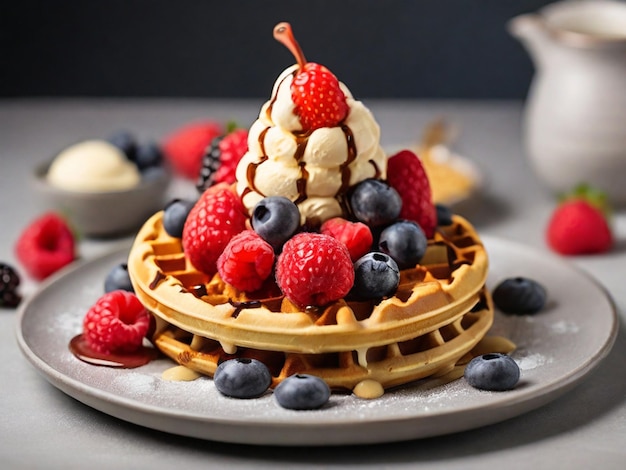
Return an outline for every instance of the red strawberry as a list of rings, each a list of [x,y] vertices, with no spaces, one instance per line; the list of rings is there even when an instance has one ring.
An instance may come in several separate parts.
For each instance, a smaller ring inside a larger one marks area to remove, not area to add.
[[[304,232],[297,234],[285,243],[283,250],[276,263],[276,278],[278,285],[286,297],[295,304],[302,308],[309,306],[322,306],[346,296],[354,282],[354,268],[347,248],[339,241],[328,235]]]
[[[83,322],[83,334],[88,345],[97,352],[108,354],[116,352],[133,352],[140,348],[151,324],[151,316],[134,294],[123,290],[115,290],[101,296],[85,315]]]
[[[212,121],[207,121],[188,124],[176,130],[165,139],[162,146],[165,156],[176,172],[184,177],[195,181],[199,174],[202,164],[202,159],[206,149],[216,137],[220,136],[223,132],[222,127],[219,123]]]
[[[564,255],[572,255],[602,253],[610,250],[613,244],[613,237],[611,229],[608,224],[606,215],[607,209],[605,196],[585,186],[580,186],[558,206],[550,218],[546,232],[547,243],[555,251]]]
[[[251,292],[259,289],[272,272],[274,261],[274,252],[272,247],[255,232],[251,230],[245,230],[231,239],[217,261],[218,271],[222,279],[229,284],[242,291]]]
[[[322,225],[320,231],[323,234],[329,235],[343,243],[347,248],[350,254],[351,260],[354,262],[370,250],[373,242],[373,237],[371,231],[368,226],[360,222],[351,222],[339,217],[326,220]]]
[[[402,207],[400,218],[413,221],[419,224],[429,239],[433,235],[437,224],[437,215],[436,208],[433,202],[429,180],[420,160],[414,153],[408,150],[403,150],[389,158],[387,170],[387,182],[400,194],[402,201]]]
[[[304,130],[313,130],[323,127],[333,127],[345,119],[349,110],[345,95],[341,89],[337,78],[325,66],[314,63],[307,63],[301,49],[294,37],[289,23],[279,23],[274,30],[274,37],[288,48],[295,57],[300,68],[291,85],[291,91],[292,99],[295,105],[295,111]]]
[[[202,165],[196,185],[199,192],[202,192],[212,185],[223,182],[230,184],[236,182],[236,169],[239,162],[248,149],[248,131],[244,129],[235,129],[225,135],[214,139],[210,146],[207,148],[202,161]]]
[[[35,220],[20,234],[16,246],[16,255],[28,274],[36,280],[42,280],[70,263],[75,259],[75,243],[73,234],[65,220],[55,213],[46,213]]]
[[[193,265],[199,270],[209,275],[214,275],[217,271],[216,262],[231,238],[245,229],[245,225],[248,215],[240,199],[225,183],[223,187],[215,187],[215,189],[204,192],[191,210],[184,225],[182,237],[183,249]]]

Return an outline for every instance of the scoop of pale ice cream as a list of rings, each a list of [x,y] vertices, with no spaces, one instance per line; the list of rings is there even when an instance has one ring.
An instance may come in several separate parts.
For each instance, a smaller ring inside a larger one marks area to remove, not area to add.
[[[47,179],[50,184],[56,187],[67,190],[91,192],[112,191],[129,189],[137,185],[141,178],[139,170],[118,148],[107,142],[99,140],[88,140],[70,146],[57,155],[50,167],[47,174]]]
[[[296,113],[290,87],[299,66],[295,65],[284,70],[275,82],[270,100],[263,105],[257,119],[249,130],[248,150],[237,167],[237,190],[247,208],[251,210],[258,201],[267,196],[284,196],[295,202],[299,207],[303,223],[320,223],[330,218],[342,215],[341,198],[350,187],[367,178],[386,178],[386,156],[380,145],[380,129],[372,114],[360,101],[356,101],[345,85],[340,83],[347,100],[349,111],[345,120],[334,127],[323,127],[307,132],[303,130]]]

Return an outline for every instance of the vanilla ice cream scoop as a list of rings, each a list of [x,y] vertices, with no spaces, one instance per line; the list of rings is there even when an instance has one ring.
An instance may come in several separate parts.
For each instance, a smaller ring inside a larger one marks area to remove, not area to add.
[[[89,192],[118,191],[132,188],[139,184],[141,177],[138,169],[117,147],[103,140],[87,140],[73,145],[60,152],[53,161],[47,173],[47,181],[54,187],[67,190]]]

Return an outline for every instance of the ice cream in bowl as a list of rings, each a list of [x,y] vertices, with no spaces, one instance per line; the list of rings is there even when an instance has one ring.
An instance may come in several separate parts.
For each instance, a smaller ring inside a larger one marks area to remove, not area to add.
[[[36,190],[40,193],[42,203],[49,209],[56,210],[67,218],[79,235],[90,237],[108,237],[128,235],[140,227],[146,216],[163,207],[170,178],[168,171],[163,167],[161,150],[156,143],[140,143],[129,132],[119,132],[106,139],[88,139],[69,145],[48,161],[36,167],[34,176]]]

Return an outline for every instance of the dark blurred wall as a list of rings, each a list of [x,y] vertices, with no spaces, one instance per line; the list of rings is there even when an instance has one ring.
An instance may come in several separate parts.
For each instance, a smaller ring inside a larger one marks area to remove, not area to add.
[[[0,30],[2,71],[0,79],[0,96],[86,96],[267,97],[276,76],[294,61],[288,50],[272,38],[273,26],[280,21],[290,21],[308,60],[323,63],[348,85],[355,96],[375,98],[524,98],[534,69],[523,48],[506,32],[506,22],[515,15],[536,10],[548,2],[537,0],[309,0],[162,1],[154,0],[60,0],[56,1],[4,0],[0,5]]]

